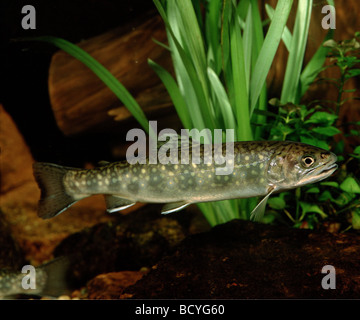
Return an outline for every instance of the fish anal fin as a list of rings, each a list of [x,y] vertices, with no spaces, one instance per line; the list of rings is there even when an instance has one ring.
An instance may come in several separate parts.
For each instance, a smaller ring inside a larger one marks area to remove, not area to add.
[[[273,186],[268,192],[265,197],[261,200],[253,210],[250,215],[250,220],[258,222],[261,221],[264,215],[267,202],[270,196],[275,190],[275,189]]]
[[[163,207],[161,211],[162,214],[166,214],[176,212],[181,210],[191,204],[191,203],[184,201],[180,201],[178,202],[166,203]]]
[[[105,195],[106,209],[108,213],[111,213],[123,210],[132,206],[136,204],[137,203],[131,200],[125,199],[124,199],[120,197],[112,195]]]

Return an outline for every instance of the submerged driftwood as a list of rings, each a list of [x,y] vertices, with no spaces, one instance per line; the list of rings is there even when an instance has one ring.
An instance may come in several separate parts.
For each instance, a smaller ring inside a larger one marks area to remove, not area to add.
[[[166,33],[160,16],[150,17],[146,16],[125,26],[110,31],[106,33],[77,44],[102,64],[128,89],[149,117],[156,119],[164,116],[164,109],[172,106],[170,99],[161,81],[148,65],[148,59],[155,60],[166,68],[170,69],[170,53],[154,41],[154,39],[166,43]],[[65,135],[73,135],[85,132],[107,131],[120,125],[113,118],[125,120],[131,117],[130,113],[113,93],[92,71],[81,62],[61,50],[53,56],[49,72],[49,90],[52,107],[57,124]]]

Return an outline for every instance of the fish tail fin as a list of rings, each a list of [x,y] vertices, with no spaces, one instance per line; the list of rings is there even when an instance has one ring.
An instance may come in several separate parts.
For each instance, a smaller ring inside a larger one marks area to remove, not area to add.
[[[42,285],[39,295],[52,297],[57,297],[61,295],[66,295],[70,294],[73,289],[69,279],[70,277],[69,270],[70,272],[70,261],[67,257],[63,256],[55,259],[37,268],[38,271],[43,271],[45,274],[45,281]]]
[[[44,219],[49,219],[59,214],[80,199],[75,199],[66,193],[63,181],[65,175],[68,170],[74,170],[74,168],[70,168],[48,163],[43,163],[39,162],[33,164],[33,173],[41,191],[41,197],[38,204],[38,216]]]

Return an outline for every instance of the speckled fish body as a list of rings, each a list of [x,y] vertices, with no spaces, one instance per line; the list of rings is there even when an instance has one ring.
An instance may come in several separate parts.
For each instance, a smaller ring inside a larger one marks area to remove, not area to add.
[[[61,167],[53,164],[39,163],[34,163],[34,174],[42,191],[42,195],[39,205],[39,216],[49,218],[58,214],[77,201],[94,194],[105,194],[109,212],[123,209],[137,202],[156,203],[167,203],[162,213],[174,212],[192,203],[261,196],[266,196],[266,200],[271,193],[298,187],[302,185],[319,181],[331,175],[337,168],[335,155],[328,151],[301,143],[291,142],[261,141],[252,142],[234,142],[233,147],[233,169],[230,174],[221,175],[217,174],[216,168],[225,167],[216,163],[216,154],[225,154],[226,144],[214,145],[210,150],[201,145],[200,152],[200,163],[193,164],[191,150],[188,164],[176,163],[171,158],[168,164],[150,164],[147,160],[145,164],[130,164],[126,162],[114,162],[89,170]],[[210,151],[213,161],[207,164],[204,160]],[[176,157],[180,159],[180,149]]]

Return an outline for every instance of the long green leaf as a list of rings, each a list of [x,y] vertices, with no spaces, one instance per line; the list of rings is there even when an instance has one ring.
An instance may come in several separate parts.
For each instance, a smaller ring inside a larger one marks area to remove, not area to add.
[[[252,140],[252,134],[250,126],[249,109],[245,65],[243,41],[240,30],[240,26],[236,18],[236,14],[231,24],[230,41],[230,48],[232,71],[234,90],[234,99],[238,126],[237,129],[237,138],[244,141]]]
[[[288,51],[290,51],[290,48],[292,39],[292,35],[290,31],[286,25],[285,27],[282,36],[282,40],[284,44]],[[266,12],[270,19],[271,20],[273,20],[274,13],[274,9],[268,4],[265,4],[265,6]]]
[[[219,107],[221,111],[224,121],[225,127],[230,129],[231,128],[235,129],[236,128],[236,124],[235,119],[228,97],[224,88],[220,80],[214,71],[210,68],[208,68],[208,74],[210,82],[212,86],[212,88],[219,102]],[[235,135],[235,140],[236,142],[237,138]]]
[[[302,72],[300,78],[300,83],[301,87],[300,92],[300,97],[302,97],[308,89],[315,79],[319,73],[321,71],[326,59],[326,57],[330,49],[321,45],[308,63]],[[334,32],[333,28],[329,30],[323,42],[323,43],[328,40],[333,38]]]
[[[276,7],[274,14],[273,20],[270,25],[269,29],[267,33],[256,63],[250,85],[251,90],[250,93],[250,117],[254,110],[261,91],[265,82],[267,76],[279,44],[292,6],[293,0],[279,0]]]
[[[162,67],[153,61],[149,59],[148,62],[151,67],[157,74],[162,81],[166,88],[172,100],[178,114],[185,128],[192,128],[192,123],[186,104],[176,83],[171,74]]]
[[[300,78],[307,41],[310,22],[312,7],[312,0],[306,1],[299,1],[291,44],[289,55],[287,63],[281,96],[280,100],[283,104],[291,102],[295,104],[299,102]]]
[[[252,7],[251,3],[249,3],[248,9],[246,17],[246,21],[244,29],[243,37],[244,57],[245,70],[246,82],[247,95],[249,95],[250,78],[251,70],[252,51],[253,47],[253,41],[254,37],[253,32]]]
[[[113,76],[103,65],[96,60],[90,55],[82,49],[68,41],[55,37],[48,36],[44,37],[40,37],[34,38],[31,40],[47,42],[52,44],[63,50],[83,63],[93,71],[113,92],[124,104],[127,108],[141,125],[145,131],[149,133],[149,128],[148,121],[146,117],[141,108],[136,101],[124,86],[120,83],[118,79]]]

